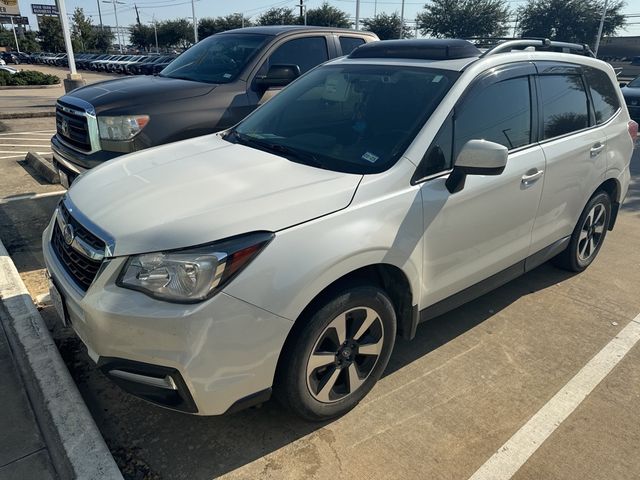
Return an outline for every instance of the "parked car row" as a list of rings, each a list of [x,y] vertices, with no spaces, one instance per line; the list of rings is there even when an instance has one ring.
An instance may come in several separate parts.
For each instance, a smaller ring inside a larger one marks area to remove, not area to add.
[[[157,74],[176,58],[176,55],[160,55],[156,54],[146,55],[125,55],[95,54],[79,54],[76,58],[76,67],[79,69],[125,74],[133,74],[137,75],[141,74],[148,75]]]
[[[6,64],[13,64],[28,63],[31,55],[21,52],[0,52],[0,59]]]

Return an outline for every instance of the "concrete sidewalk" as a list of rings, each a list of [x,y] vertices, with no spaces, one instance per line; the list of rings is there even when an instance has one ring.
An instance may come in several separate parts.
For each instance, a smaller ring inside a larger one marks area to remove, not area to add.
[[[0,417],[0,448],[0,480],[25,479],[40,479],[44,480],[56,478],[55,470],[34,413],[26,393],[25,388],[15,362],[3,328],[0,323],[0,386],[0,405],[2,405]]]

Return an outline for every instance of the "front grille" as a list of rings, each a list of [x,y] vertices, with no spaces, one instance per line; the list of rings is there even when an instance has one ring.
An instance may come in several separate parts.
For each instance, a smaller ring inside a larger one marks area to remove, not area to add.
[[[57,135],[63,140],[70,145],[84,151],[91,151],[91,142],[87,118],[82,112],[63,104],[59,103],[56,106],[56,127]]]
[[[54,229],[52,237],[52,242],[53,250],[66,271],[74,281],[83,291],[87,290],[95,278],[103,261],[94,260],[85,256],[66,243],[57,221],[54,224]],[[105,244],[97,237],[91,233],[73,218],[65,207],[61,204],[59,208],[65,223],[71,224],[74,229],[75,235],[97,250],[104,250]]]

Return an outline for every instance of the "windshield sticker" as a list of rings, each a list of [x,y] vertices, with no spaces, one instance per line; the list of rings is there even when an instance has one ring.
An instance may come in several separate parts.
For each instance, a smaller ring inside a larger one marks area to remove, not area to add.
[[[232,75],[228,73],[227,73],[223,75],[223,78],[227,79],[232,77]]]
[[[366,152],[361,158],[371,163],[375,163],[379,158],[379,157],[370,152]]]
[[[443,75],[437,75],[433,78],[432,83],[437,83],[441,81],[443,77]]]

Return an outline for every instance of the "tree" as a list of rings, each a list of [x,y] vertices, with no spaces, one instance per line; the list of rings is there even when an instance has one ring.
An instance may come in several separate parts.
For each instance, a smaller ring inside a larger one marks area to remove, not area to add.
[[[112,46],[115,36],[111,29],[107,27],[101,28],[96,28],[95,33],[95,38],[94,49],[101,52],[107,52]]]
[[[325,2],[318,8],[307,10],[307,25],[344,28],[349,28],[351,25],[348,14],[341,10]]]
[[[362,23],[366,30],[368,30],[376,34],[381,40],[396,39],[400,38],[401,20],[397,12],[390,15],[385,13],[381,13],[370,19],[363,19]],[[410,28],[405,25],[402,25],[402,38],[410,38],[413,36]]]
[[[161,22],[157,25],[158,39],[159,45],[168,48],[187,48],[194,43],[193,28],[192,24],[186,19],[179,19],[175,20],[169,20]]]
[[[507,32],[510,11],[505,0],[434,0],[425,5],[423,11],[417,15],[417,23],[422,34],[437,37],[458,38],[481,37],[503,37]]]
[[[94,49],[95,39],[94,27],[91,22],[90,18],[86,17],[82,8],[76,7],[72,16],[71,34],[74,50],[81,51]]]
[[[258,17],[257,21],[257,25],[267,26],[268,25],[295,25],[300,23],[298,15],[294,15],[293,9],[287,8],[271,8]]]
[[[59,19],[57,17],[49,16],[44,16],[39,18],[39,37],[42,50],[50,52],[60,52],[64,51],[64,42],[62,30]]]
[[[130,43],[140,49],[145,50],[149,50],[151,46],[155,46],[155,35],[153,26],[146,25],[142,24],[135,24],[130,27]]]
[[[531,36],[548,38],[571,42],[594,44],[597,35],[603,7],[603,2],[595,0],[529,0],[527,4],[519,8],[517,12],[519,25],[518,30],[522,36]],[[603,35],[613,35],[625,22],[625,18],[621,11],[624,6],[624,1],[618,1],[609,2],[603,29]]]
[[[238,13],[229,15],[223,17],[221,16],[214,18],[204,18],[199,21],[198,26],[198,32],[199,38],[205,38],[211,35],[229,30],[251,26],[251,22],[246,18],[243,19],[243,15]]]

